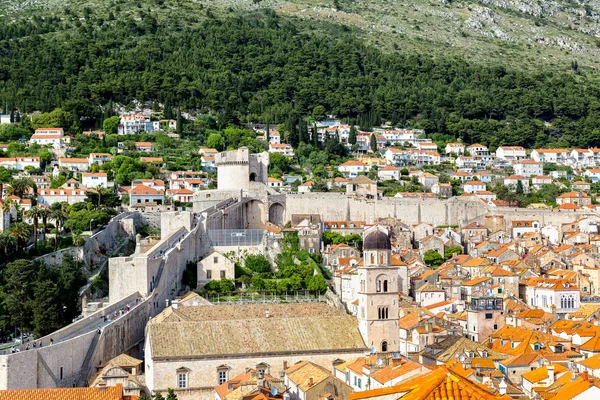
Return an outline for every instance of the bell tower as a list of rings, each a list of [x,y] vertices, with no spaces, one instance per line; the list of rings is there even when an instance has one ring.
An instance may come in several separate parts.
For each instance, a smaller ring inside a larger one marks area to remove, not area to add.
[[[358,313],[359,329],[367,346],[378,352],[399,352],[399,328],[398,324],[399,314],[399,272],[398,267],[392,265],[391,243],[386,229],[380,226],[374,226],[365,230],[363,248],[363,263],[358,269],[360,285],[358,298],[359,302]]]

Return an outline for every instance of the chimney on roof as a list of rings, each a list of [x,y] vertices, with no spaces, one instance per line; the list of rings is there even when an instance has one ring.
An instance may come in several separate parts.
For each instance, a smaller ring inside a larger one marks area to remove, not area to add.
[[[501,396],[506,395],[507,387],[507,385],[504,379],[504,377],[499,384],[498,386],[499,388],[499,393]]]
[[[426,322],[425,325],[425,330],[427,333],[431,333],[432,331],[433,323],[429,322]]]
[[[265,312],[265,317],[268,318],[270,317],[270,314],[268,310],[266,311]]]
[[[311,388],[314,384],[314,382],[313,377],[310,377],[309,380],[309,385]]]
[[[555,380],[555,373],[554,366],[550,364],[547,366],[549,385],[553,384]]]

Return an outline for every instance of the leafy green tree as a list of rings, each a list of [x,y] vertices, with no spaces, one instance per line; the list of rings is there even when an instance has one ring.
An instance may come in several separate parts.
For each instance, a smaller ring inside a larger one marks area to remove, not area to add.
[[[317,291],[322,292],[326,290],[327,290],[327,284],[323,276],[319,274],[311,277],[308,281],[307,285],[307,289],[311,291]]]
[[[252,278],[251,285],[252,288],[257,291],[261,291],[265,289],[266,286],[265,283],[264,279],[258,275],[254,275]]]
[[[423,259],[426,265],[430,267],[435,268],[439,267],[443,262],[443,259],[441,255],[436,251],[432,249],[425,252]]]
[[[234,281],[226,278],[223,278],[219,280],[219,289],[221,293],[225,293],[232,292],[235,290],[235,286]]]
[[[106,135],[115,134],[119,133],[118,132],[118,126],[120,122],[120,118],[118,116],[114,116],[108,118],[103,121],[103,131],[104,129]]]
[[[462,248],[459,246],[450,246],[444,249],[444,257],[446,260],[452,258],[454,254],[462,254]]]
[[[222,135],[218,133],[212,133],[207,139],[206,143],[206,147],[213,148],[220,151],[223,150],[224,144],[224,139]]]
[[[51,112],[39,114],[34,114],[31,118],[31,126],[33,129],[42,128],[62,128],[66,129],[70,128],[73,123],[73,116],[71,113],[60,108],[57,108]]]
[[[289,173],[291,166],[291,162],[290,158],[280,153],[269,153],[270,158],[270,162],[271,168],[281,173]]]
[[[312,116],[313,118],[318,121],[324,120],[326,117],[326,110],[324,106],[320,105],[313,107]]]
[[[22,335],[24,331],[24,328],[28,327],[32,319],[31,300],[33,296],[34,286],[36,271],[34,264],[29,260],[21,259],[7,264],[3,272],[5,284],[3,290],[5,295],[4,300],[4,304],[9,315],[11,323],[15,326],[19,327]]]
[[[37,336],[41,337],[53,332],[61,327],[60,312],[59,308],[61,303],[60,293],[56,284],[48,279],[35,283],[31,305],[33,317],[33,327]]]
[[[165,398],[159,393],[155,393],[152,399],[153,400],[165,400]]]
[[[267,273],[271,271],[271,264],[267,258],[264,255],[260,254],[253,255],[251,254],[246,256],[244,264],[246,268],[256,273]]]
[[[72,254],[64,253],[61,267],[58,273],[58,288],[62,302],[63,318],[63,322],[66,324],[70,323],[80,313],[79,302],[79,289],[84,286],[87,280],[83,271],[83,263],[74,259]]]
[[[0,167],[0,194],[3,195],[4,191],[4,185],[9,183],[12,179],[12,175],[10,171],[9,171],[4,167]]]
[[[297,290],[302,289],[303,283],[303,281],[301,275],[297,274],[293,274],[288,280],[289,284],[289,289],[292,290]]]

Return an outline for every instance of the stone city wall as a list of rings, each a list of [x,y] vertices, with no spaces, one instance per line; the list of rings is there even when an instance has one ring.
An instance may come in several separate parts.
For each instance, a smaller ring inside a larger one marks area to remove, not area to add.
[[[286,196],[285,220],[290,221],[292,214],[310,214],[319,213],[324,221],[364,221],[369,224],[376,223],[379,218],[393,217],[409,225],[423,222],[435,225],[460,225],[479,216],[485,215],[488,211],[488,205],[477,199],[465,198],[461,199],[455,198],[447,200],[435,199],[408,199],[387,197],[377,201],[360,198],[350,197],[342,193],[307,193],[290,195]]]
[[[286,201],[285,220],[290,221],[293,214],[310,214],[319,213],[324,221],[364,221],[369,224],[376,223],[379,218],[393,217],[408,225],[418,224],[422,222],[431,224],[435,226],[446,225],[461,225],[474,221],[482,222],[486,215],[503,215],[509,225],[513,220],[526,219],[538,220],[543,225],[549,224],[558,225],[588,216],[598,217],[597,213],[588,210],[579,212],[539,209],[516,208],[502,207],[490,207],[479,199],[457,197],[445,200],[441,199],[407,199],[401,198],[387,197],[377,201],[351,197],[341,193],[308,193],[302,194],[287,195]]]

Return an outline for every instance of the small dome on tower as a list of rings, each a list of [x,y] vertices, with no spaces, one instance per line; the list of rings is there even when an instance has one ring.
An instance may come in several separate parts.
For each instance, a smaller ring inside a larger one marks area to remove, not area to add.
[[[391,243],[389,238],[387,234],[379,230],[375,230],[367,235],[364,240],[363,250],[391,250]]]

